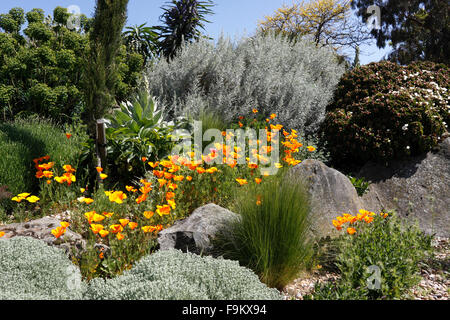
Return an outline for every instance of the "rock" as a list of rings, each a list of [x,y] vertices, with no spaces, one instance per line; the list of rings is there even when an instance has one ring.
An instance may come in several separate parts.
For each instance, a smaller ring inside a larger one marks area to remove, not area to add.
[[[26,236],[42,240],[46,242],[49,245],[55,246],[60,248],[70,255],[74,253],[77,255],[81,254],[86,248],[86,241],[79,234],[74,232],[67,228],[64,235],[57,239],[51,234],[51,230],[59,226],[61,221],[51,217],[46,217],[21,223],[16,223],[0,226],[0,230],[6,233],[0,240],[5,240],[17,236]]]
[[[405,160],[392,162],[388,167],[371,163],[364,166],[357,175],[371,182],[369,190],[363,197],[367,210],[375,211],[386,210],[396,210],[400,217],[405,218],[409,221],[418,223],[419,227],[426,233],[446,237],[450,236],[450,138],[446,138],[440,145],[437,152],[430,152],[424,155]]]
[[[213,248],[211,242],[217,231],[227,223],[239,217],[238,215],[228,210],[214,204],[208,204],[197,209],[186,219],[176,221],[172,227],[162,230],[158,236],[158,242],[160,246],[160,250],[166,250],[174,248],[187,252],[187,251],[198,254],[207,254],[211,253]]]
[[[343,213],[356,214],[360,209],[364,209],[364,205],[358,195],[350,180],[343,174],[336,170],[328,167],[320,161],[308,159],[290,169],[289,176],[293,179],[306,181],[311,199],[311,230],[313,234],[318,237],[337,235],[335,229],[332,224],[332,220],[337,216]]]

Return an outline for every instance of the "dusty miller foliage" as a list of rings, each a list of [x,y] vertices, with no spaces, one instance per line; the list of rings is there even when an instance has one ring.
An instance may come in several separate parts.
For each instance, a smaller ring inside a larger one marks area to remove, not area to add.
[[[170,63],[162,59],[147,71],[150,94],[158,97],[169,108],[173,115],[194,114],[204,108],[219,112],[227,121],[251,113],[252,108],[257,108],[264,116],[276,112],[278,121],[290,127],[309,134],[315,132],[324,118],[326,106],[329,102],[340,77],[344,71],[344,67],[338,64],[336,56],[330,49],[317,47],[306,39],[300,39],[296,43],[276,35],[271,34],[245,38],[233,42],[228,38],[221,37],[216,44],[205,39],[185,44],[175,58]]]
[[[59,300],[82,299],[85,285],[81,280],[81,274],[78,268],[72,263],[61,249],[49,246],[41,240],[34,239],[30,237],[15,237],[7,240],[0,240],[0,300]]]
[[[142,259],[129,270],[124,272],[121,276],[106,280],[98,278],[91,280],[85,299],[130,300],[266,300],[281,299],[281,295],[276,289],[272,289],[261,283],[256,275],[249,269],[239,266],[239,262],[222,259],[215,259],[209,256],[203,257],[190,253],[184,253],[178,250],[170,250],[166,251],[159,251]]]

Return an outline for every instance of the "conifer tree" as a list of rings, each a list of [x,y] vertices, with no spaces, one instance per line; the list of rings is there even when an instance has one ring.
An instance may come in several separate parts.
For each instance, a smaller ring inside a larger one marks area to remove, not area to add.
[[[128,0],[97,0],[93,22],[90,34],[90,51],[86,63],[85,85],[86,95],[86,100],[85,119],[92,131],[96,120],[102,118],[108,110],[114,106],[114,92],[116,79],[118,75],[116,60],[122,41],[122,30],[127,18],[127,8]]]
[[[85,84],[85,94],[86,104],[85,108],[84,119],[88,126],[89,131],[92,137],[96,135],[96,121],[104,117],[107,111],[115,105],[114,93],[115,89],[115,85],[118,75],[118,67],[116,63],[116,59],[122,42],[122,33],[127,17],[127,10],[128,0],[97,0],[93,22],[90,34],[90,49],[86,63]],[[97,158],[100,157],[99,151],[98,138],[97,141]]]

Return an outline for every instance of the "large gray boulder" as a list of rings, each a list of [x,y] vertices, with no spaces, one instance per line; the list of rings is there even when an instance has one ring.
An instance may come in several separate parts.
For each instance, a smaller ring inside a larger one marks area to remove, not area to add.
[[[417,224],[424,232],[444,237],[450,237],[450,137],[440,144],[438,149],[424,155],[400,161],[394,161],[387,167],[375,164],[367,164],[362,168],[357,176],[362,177],[371,182],[367,193],[359,197],[351,182],[345,175],[334,169],[328,167],[318,160],[306,160],[289,170],[290,178],[306,181],[311,198],[312,206],[311,218],[313,234],[319,237],[338,234],[332,225],[331,220],[342,213],[357,214],[360,209],[376,212],[395,210],[402,219],[410,223]]]
[[[177,249],[187,252],[202,254],[208,254],[212,253],[213,247],[211,241],[216,235],[219,230],[232,220],[238,218],[238,215],[217,205],[211,203],[197,209],[186,219],[176,221],[172,227],[162,230],[158,236],[158,242],[160,246],[160,250]]]
[[[79,255],[86,249],[86,242],[80,234],[74,232],[67,228],[65,234],[59,238],[55,238],[51,232],[51,230],[59,226],[61,221],[55,218],[49,217],[46,217],[21,223],[16,223],[0,226],[0,231],[6,232],[4,236],[0,238],[0,241],[19,236],[30,237],[41,240],[50,245],[63,249],[67,254],[72,255],[72,254]]]
[[[425,155],[401,161],[395,161],[387,167],[375,164],[366,164],[360,171],[358,175],[363,177],[371,182],[368,193],[363,196],[363,201],[369,209],[379,211],[383,208],[387,210],[396,210],[400,216],[413,223],[417,222],[420,228],[427,233],[445,237],[450,237],[450,138],[448,138],[439,145],[439,149],[434,152],[430,152]]]
[[[331,221],[343,213],[356,214],[360,209],[364,209],[364,205],[358,195],[350,180],[342,173],[325,165],[320,161],[307,159],[289,170],[288,178],[305,182],[307,186],[311,201],[311,211],[310,215],[311,223],[311,231],[314,236],[321,237],[329,235],[337,235]]]

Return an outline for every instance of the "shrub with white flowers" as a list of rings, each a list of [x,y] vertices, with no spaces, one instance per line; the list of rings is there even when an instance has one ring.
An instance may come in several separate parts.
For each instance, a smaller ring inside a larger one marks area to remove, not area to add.
[[[450,120],[450,82],[448,66],[429,62],[417,62],[405,67],[386,61],[378,63],[374,63],[354,69],[343,76],[335,93],[334,100],[327,108],[327,114],[322,127],[332,157],[337,164],[342,163],[363,164],[368,161],[374,161],[383,163],[428,152],[440,142],[443,135],[448,129],[447,124]]]

